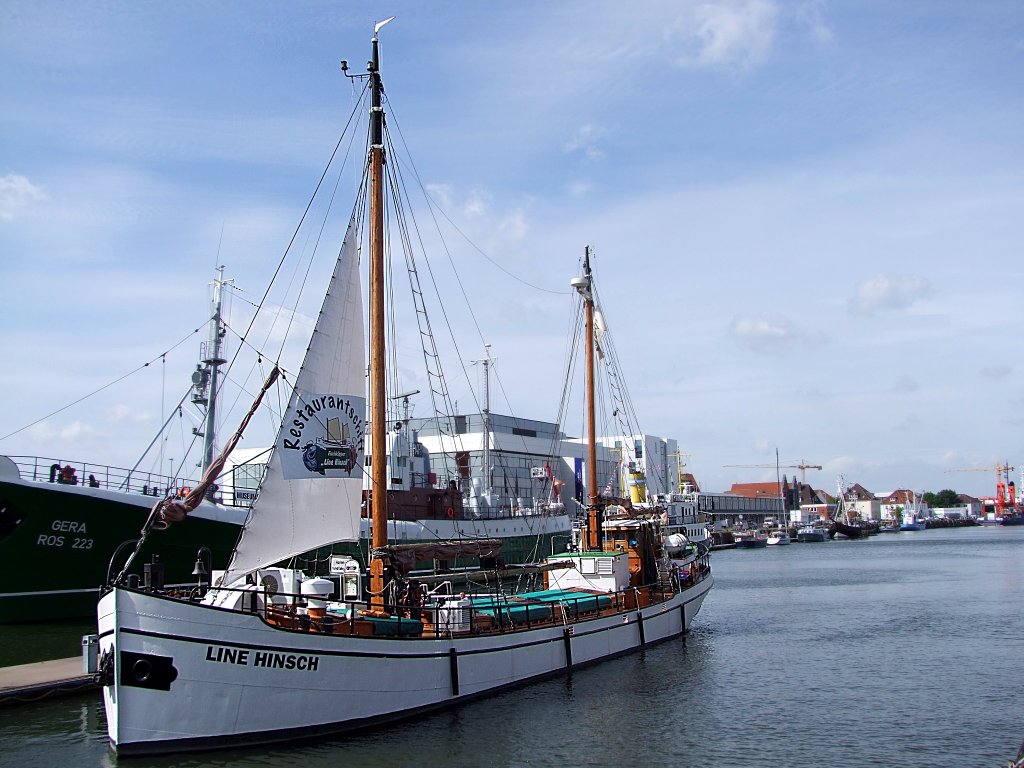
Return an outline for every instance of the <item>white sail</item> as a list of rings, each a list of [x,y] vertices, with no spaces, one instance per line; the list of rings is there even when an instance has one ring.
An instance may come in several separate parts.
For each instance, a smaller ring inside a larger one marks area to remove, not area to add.
[[[359,272],[359,230],[354,218],[350,222],[326,296],[301,367],[259,493],[234,552],[224,583],[240,575],[320,546],[326,542],[358,540],[363,479],[365,416],[365,356],[364,317]]]

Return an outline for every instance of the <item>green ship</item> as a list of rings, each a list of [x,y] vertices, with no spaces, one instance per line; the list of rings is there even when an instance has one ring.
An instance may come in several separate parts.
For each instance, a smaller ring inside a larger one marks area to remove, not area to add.
[[[0,594],[0,624],[82,618],[94,613],[100,586],[108,581],[108,568],[122,566],[129,552],[114,558],[122,544],[137,540],[153,505],[169,491],[175,494],[174,479],[143,473],[134,476],[127,470],[79,462],[64,462],[38,457],[0,456],[0,567],[5,587]],[[137,556],[135,569],[143,579],[155,555],[162,566],[164,583],[187,589],[197,584],[193,572],[200,558],[206,567],[224,568],[249,510],[204,501],[190,516],[189,525],[173,526],[150,539]]]

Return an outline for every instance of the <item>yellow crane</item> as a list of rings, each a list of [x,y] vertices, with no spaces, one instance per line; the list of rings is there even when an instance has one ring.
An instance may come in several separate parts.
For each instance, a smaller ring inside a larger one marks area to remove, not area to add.
[[[787,465],[773,464],[743,465],[723,465],[724,467],[743,468],[793,468],[801,470],[801,484],[806,484],[806,469],[812,469],[821,470],[823,466],[809,464],[804,459],[798,464],[785,464]]]

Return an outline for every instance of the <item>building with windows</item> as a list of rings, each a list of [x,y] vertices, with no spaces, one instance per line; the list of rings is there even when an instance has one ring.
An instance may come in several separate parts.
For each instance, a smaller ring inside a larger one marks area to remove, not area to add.
[[[581,511],[587,482],[585,454],[586,449],[582,441],[564,435],[557,424],[497,414],[477,414],[457,415],[451,419],[411,419],[408,424],[414,443],[419,443],[430,453],[432,470],[440,482],[455,482],[462,491],[468,507],[482,517],[505,515],[511,509],[527,514],[553,502],[563,502],[570,513]],[[617,475],[618,455],[599,446],[597,459],[599,484],[606,478]]]

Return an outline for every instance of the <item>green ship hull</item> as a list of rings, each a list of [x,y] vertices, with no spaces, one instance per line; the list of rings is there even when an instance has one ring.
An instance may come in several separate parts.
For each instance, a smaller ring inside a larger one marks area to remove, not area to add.
[[[30,482],[0,478],[0,572],[4,586],[0,592],[0,623],[35,622],[93,616],[100,588],[107,580],[111,561],[120,546],[128,541],[137,540],[156,498],[85,487]],[[143,579],[145,566],[157,554],[164,568],[164,584],[193,586],[197,579],[192,574],[201,547],[209,547],[211,558],[204,557],[206,567],[224,568],[236,542],[246,512],[205,505],[222,520],[206,518],[203,506],[186,522],[151,534],[131,569]],[[133,547],[124,546],[112,566],[121,569]]]

